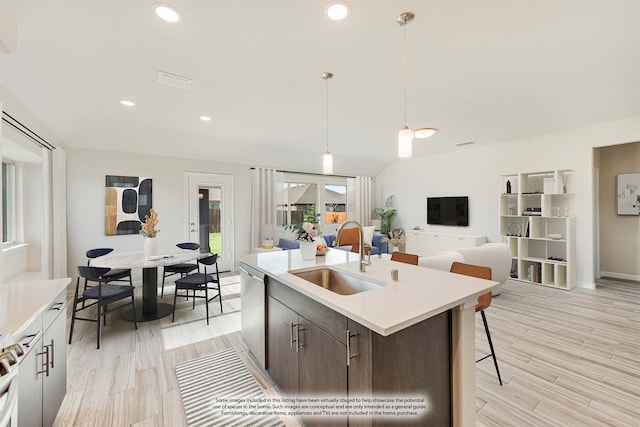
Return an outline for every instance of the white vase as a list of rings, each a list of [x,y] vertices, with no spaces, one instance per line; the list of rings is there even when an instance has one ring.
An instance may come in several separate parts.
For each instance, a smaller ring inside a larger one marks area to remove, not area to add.
[[[157,254],[157,242],[155,238],[145,237],[144,248],[144,254],[146,258],[153,256]]]
[[[317,243],[315,242],[299,241],[300,249],[300,253],[303,260],[314,260],[316,255],[316,253]]]
[[[397,246],[392,246],[392,252],[397,252],[399,251],[399,247]]]

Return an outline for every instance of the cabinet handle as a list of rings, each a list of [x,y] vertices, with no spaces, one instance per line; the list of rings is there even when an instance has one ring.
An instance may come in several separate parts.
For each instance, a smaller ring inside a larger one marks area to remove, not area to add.
[[[23,346],[28,348],[32,346],[32,344],[38,340],[42,332],[40,331],[38,331],[38,333],[25,336],[24,338],[30,338],[28,342],[23,343]]]
[[[49,345],[47,345],[42,347],[44,351],[37,353],[37,355],[44,355],[44,360],[42,364],[43,370],[35,372],[38,374],[45,373],[48,378],[49,374],[49,366],[50,362]]]
[[[54,357],[55,353],[54,348],[54,341],[52,338],[50,346],[51,350],[51,367],[53,370],[54,366]]]
[[[50,308],[50,310],[55,310],[60,311],[62,307],[64,304],[64,302],[60,302],[53,304]]]
[[[296,352],[299,352],[299,349],[303,347],[305,345],[301,343],[300,338],[300,331],[304,331],[305,329],[300,327],[300,324],[297,324],[296,327],[296,339],[297,343],[296,348]]]
[[[294,344],[294,342],[296,342],[296,340],[294,340],[293,334],[293,330],[295,326],[298,326],[292,322],[290,322],[290,347],[293,348]]]
[[[347,329],[346,332],[346,353],[347,367],[351,366],[350,365],[350,360],[358,356],[356,355],[358,354],[352,355],[351,354],[351,349],[350,340],[351,338],[356,336],[358,334],[355,334],[351,335],[349,329]]]

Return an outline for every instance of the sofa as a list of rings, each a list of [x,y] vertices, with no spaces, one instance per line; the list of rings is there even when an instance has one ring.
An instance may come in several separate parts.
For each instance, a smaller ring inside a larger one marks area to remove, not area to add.
[[[341,242],[341,246],[335,247],[333,246],[335,239],[335,234],[327,234],[322,236],[325,242],[328,247],[347,251],[351,251],[355,245],[359,245],[359,236],[356,228],[352,229],[346,229],[342,231]],[[370,255],[375,255],[388,252],[388,243],[383,241],[385,235],[371,231]],[[284,250],[299,249],[299,241],[288,238],[280,238],[278,243],[276,246]],[[365,244],[368,245],[368,237],[365,231]]]
[[[420,266],[446,271],[450,271],[452,263],[456,261],[470,264],[490,267],[492,271],[492,280],[503,283],[508,279],[511,268],[512,258],[511,252],[508,246],[503,243],[488,243],[475,247],[462,248],[452,251],[445,251],[436,253],[435,255],[419,257],[418,264]],[[500,294],[500,288],[492,292],[493,297]]]

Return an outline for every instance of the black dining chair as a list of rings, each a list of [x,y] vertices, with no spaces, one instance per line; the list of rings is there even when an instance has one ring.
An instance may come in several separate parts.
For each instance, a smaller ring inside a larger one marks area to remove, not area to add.
[[[201,298],[205,299],[207,324],[209,324],[209,310],[208,303],[215,298],[219,298],[221,313],[223,313],[219,273],[217,263],[217,253],[197,260],[198,263],[203,265],[203,272],[200,272],[187,275],[175,281],[175,286],[173,310],[172,323],[175,319],[176,302],[179,290],[184,290],[186,294],[180,294],[180,296],[189,296],[189,290],[193,291],[193,307],[195,310],[195,298]],[[215,266],[215,273],[208,274],[208,267]],[[209,298],[209,289],[217,293]],[[196,293],[204,292],[204,296]]]
[[[110,271],[106,274],[104,278],[107,282],[120,281],[129,282],[129,286],[133,286],[132,284],[131,269],[110,269]],[[112,252],[114,248],[97,248],[86,251],[86,256],[88,259],[87,266],[90,266],[91,260],[108,254]],[[85,279],[85,290],[87,285],[87,281]]]
[[[172,275],[176,274],[180,274],[180,277],[183,277],[197,269],[198,269],[198,263],[197,262],[193,263],[180,263],[167,265],[163,267],[163,274],[161,292],[161,297],[163,297],[165,282],[165,278]],[[177,248],[188,250],[197,250],[201,247],[199,243],[189,242],[182,243],[176,244]]]
[[[130,285],[123,285],[109,284],[107,277],[111,269],[107,268],[84,266],[78,266],[79,276],[77,279],[72,310],[72,316],[69,337],[69,345],[72,341],[72,337],[75,321],[78,320],[97,322],[97,349],[100,349],[101,325],[103,322],[106,326],[106,315],[115,310],[131,305],[135,313],[134,287]],[[93,306],[97,306],[97,314],[96,319],[76,316],[80,311],[88,309]],[[95,282],[96,286],[88,286],[80,295],[80,282],[81,278],[88,282]],[[109,309],[108,305],[124,299],[130,297],[132,301],[125,304],[121,304],[114,308]],[[134,318],[134,324],[136,330],[137,328],[137,323]],[[88,301],[92,301],[90,304],[84,305]],[[77,306],[82,303],[81,307]]]

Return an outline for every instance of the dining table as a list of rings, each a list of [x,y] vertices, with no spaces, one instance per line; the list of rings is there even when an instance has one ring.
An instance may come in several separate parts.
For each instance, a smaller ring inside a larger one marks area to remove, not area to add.
[[[142,322],[156,320],[167,316],[173,312],[173,304],[158,303],[158,267],[172,264],[183,263],[197,259],[210,254],[192,250],[173,249],[169,251],[162,251],[152,256],[146,256],[144,251],[113,252],[91,260],[90,265],[98,267],[106,267],[114,269],[142,269],[143,300],[141,306],[137,304],[135,310],[128,310],[123,313],[123,318],[128,321]]]

